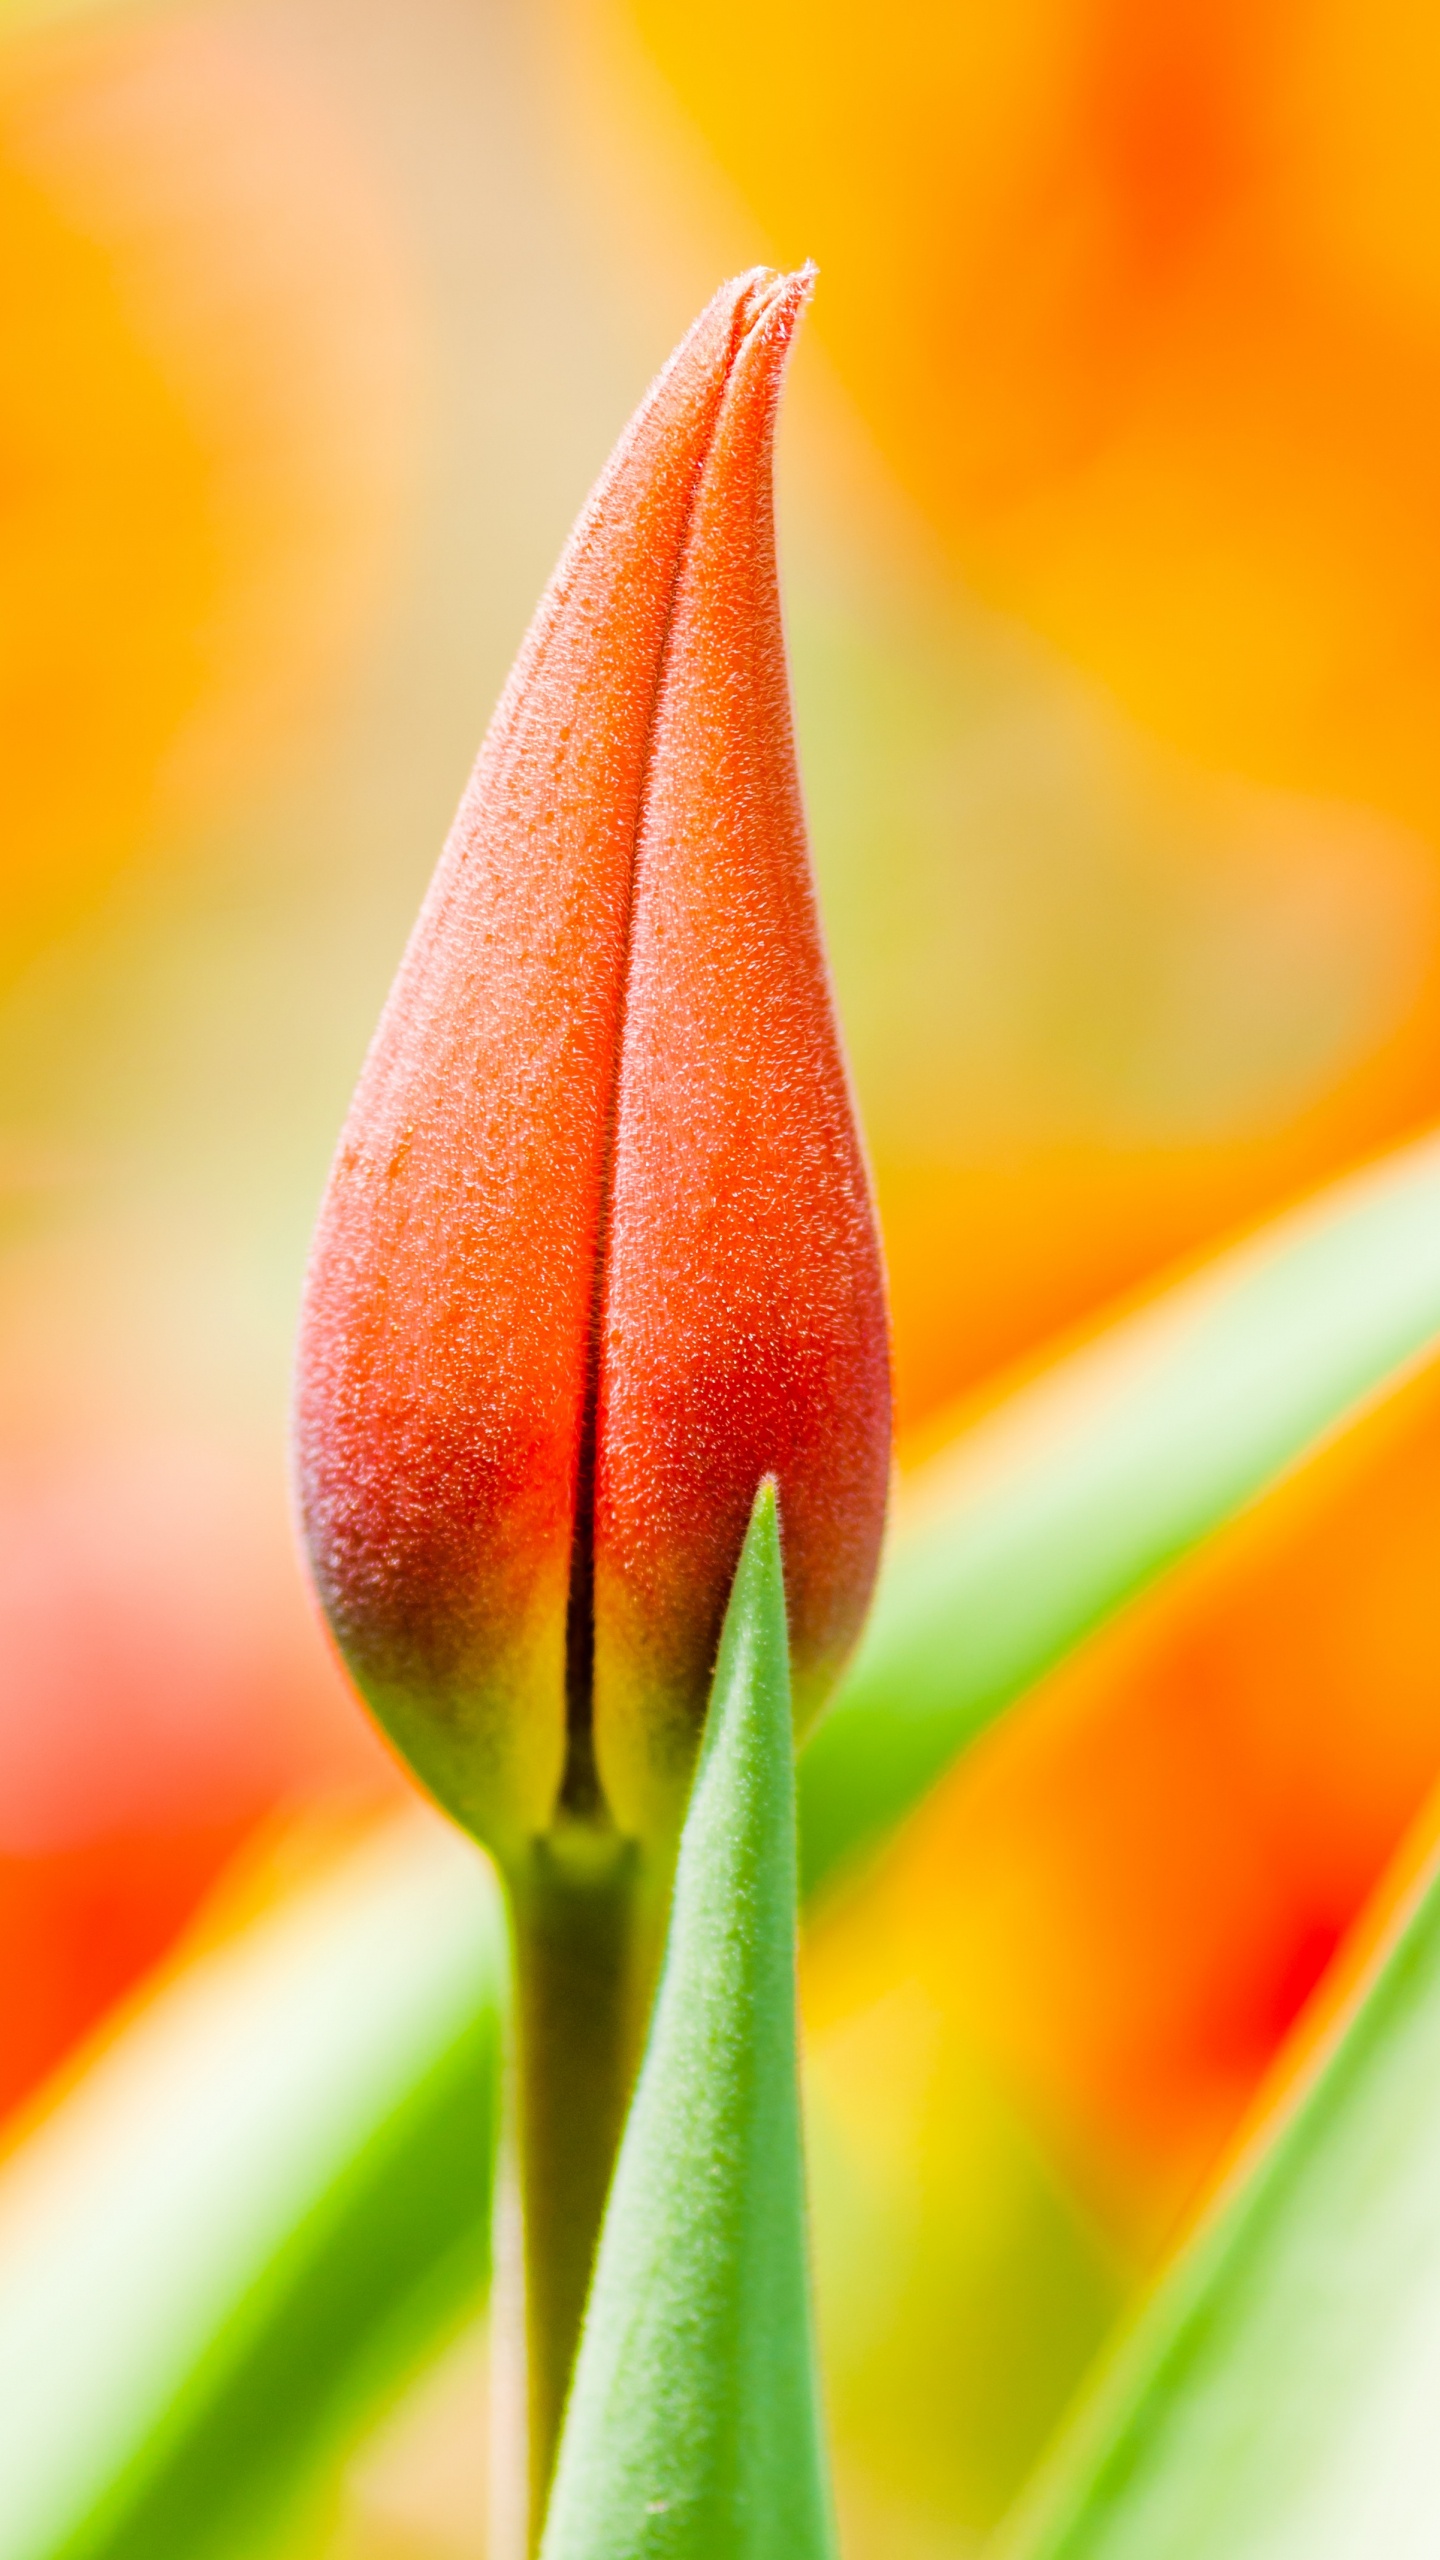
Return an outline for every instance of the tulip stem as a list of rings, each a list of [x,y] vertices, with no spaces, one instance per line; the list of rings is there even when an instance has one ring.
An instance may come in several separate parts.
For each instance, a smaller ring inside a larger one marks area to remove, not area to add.
[[[518,2148],[523,2208],[530,2542],[538,2543],[601,2219],[635,2072],[660,1947],[654,1878],[638,1844],[599,1827],[571,1823],[537,1840],[510,1880],[515,1944],[518,2024]]]

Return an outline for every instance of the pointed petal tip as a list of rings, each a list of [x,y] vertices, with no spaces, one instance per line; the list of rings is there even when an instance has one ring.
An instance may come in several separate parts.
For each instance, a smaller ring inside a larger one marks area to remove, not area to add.
[[[764,332],[787,341],[813,292],[819,271],[813,260],[807,260],[793,272],[760,266],[735,280],[732,291],[739,287],[736,303],[740,339],[750,339]]]
[[[815,262],[808,259],[792,272],[760,264],[736,274],[719,287],[702,317],[727,311],[732,321],[732,360],[742,344],[762,331],[780,330],[787,337],[813,292],[819,271]]]

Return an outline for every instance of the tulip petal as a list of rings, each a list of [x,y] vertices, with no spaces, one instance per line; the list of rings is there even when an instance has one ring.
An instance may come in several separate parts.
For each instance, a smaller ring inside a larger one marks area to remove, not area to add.
[[[648,1830],[686,1779],[732,1575],[759,1478],[773,1472],[782,1490],[798,1719],[804,1725],[856,1638],[875,1573],[890,1459],[886,1318],[868,1191],[828,993],[793,749],[774,553],[769,451],[781,365],[809,279],[789,278],[737,350],[692,516],[659,695],[637,862],[604,1294],[596,1494],[596,1741],[606,1793],[625,1827]]]

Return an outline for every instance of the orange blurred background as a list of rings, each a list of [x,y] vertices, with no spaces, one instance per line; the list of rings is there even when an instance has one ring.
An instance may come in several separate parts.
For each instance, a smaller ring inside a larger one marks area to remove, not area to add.
[[[277,1805],[396,1784],[328,1660],[292,1559],[283,1460],[288,1347],[310,1216],[362,1047],[493,697],[570,518],[646,377],[722,271],[814,254],[823,274],[783,433],[782,537],[801,744],[828,930],[887,1232],[904,1422],[919,1426],[1224,1236],[1434,1115],[1440,1099],[1440,505],[1440,35],[1407,0],[1145,10],[1126,0],[821,11],[807,0],[177,0],[177,6],[10,13],[0,32],[0,445],[5,495],[0,993],[0,1663],[0,2102],[13,2103],[174,1939],[230,1857]],[[1055,1680],[964,1768],[812,1946],[809,1977],[822,2281],[854,2551],[949,2553],[1000,2510],[1129,2287],[1169,2241],[1440,1764],[1436,1387],[1425,1378]]]

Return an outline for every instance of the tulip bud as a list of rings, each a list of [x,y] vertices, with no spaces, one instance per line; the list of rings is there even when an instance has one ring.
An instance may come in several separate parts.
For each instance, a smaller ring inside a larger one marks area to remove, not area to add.
[[[876,1567],[888,1475],[888,1358],[878,1247],[819,943],[794,757],[774,555],[771,454],[779,378],[810,279],[757,271],[721,289],[631,421],[576,527],[498,707],[361,1077],[318,1222],[298,1359],[298,1465],[306,1538],[322,1601],[355,1681],[436,1796],[505,1857],[568,1813],[644,1837],[674,1828],[699,1733],[726,1600],[760,1478],[778,1482],[798,1714],[811,1714],[858,1632]]]

